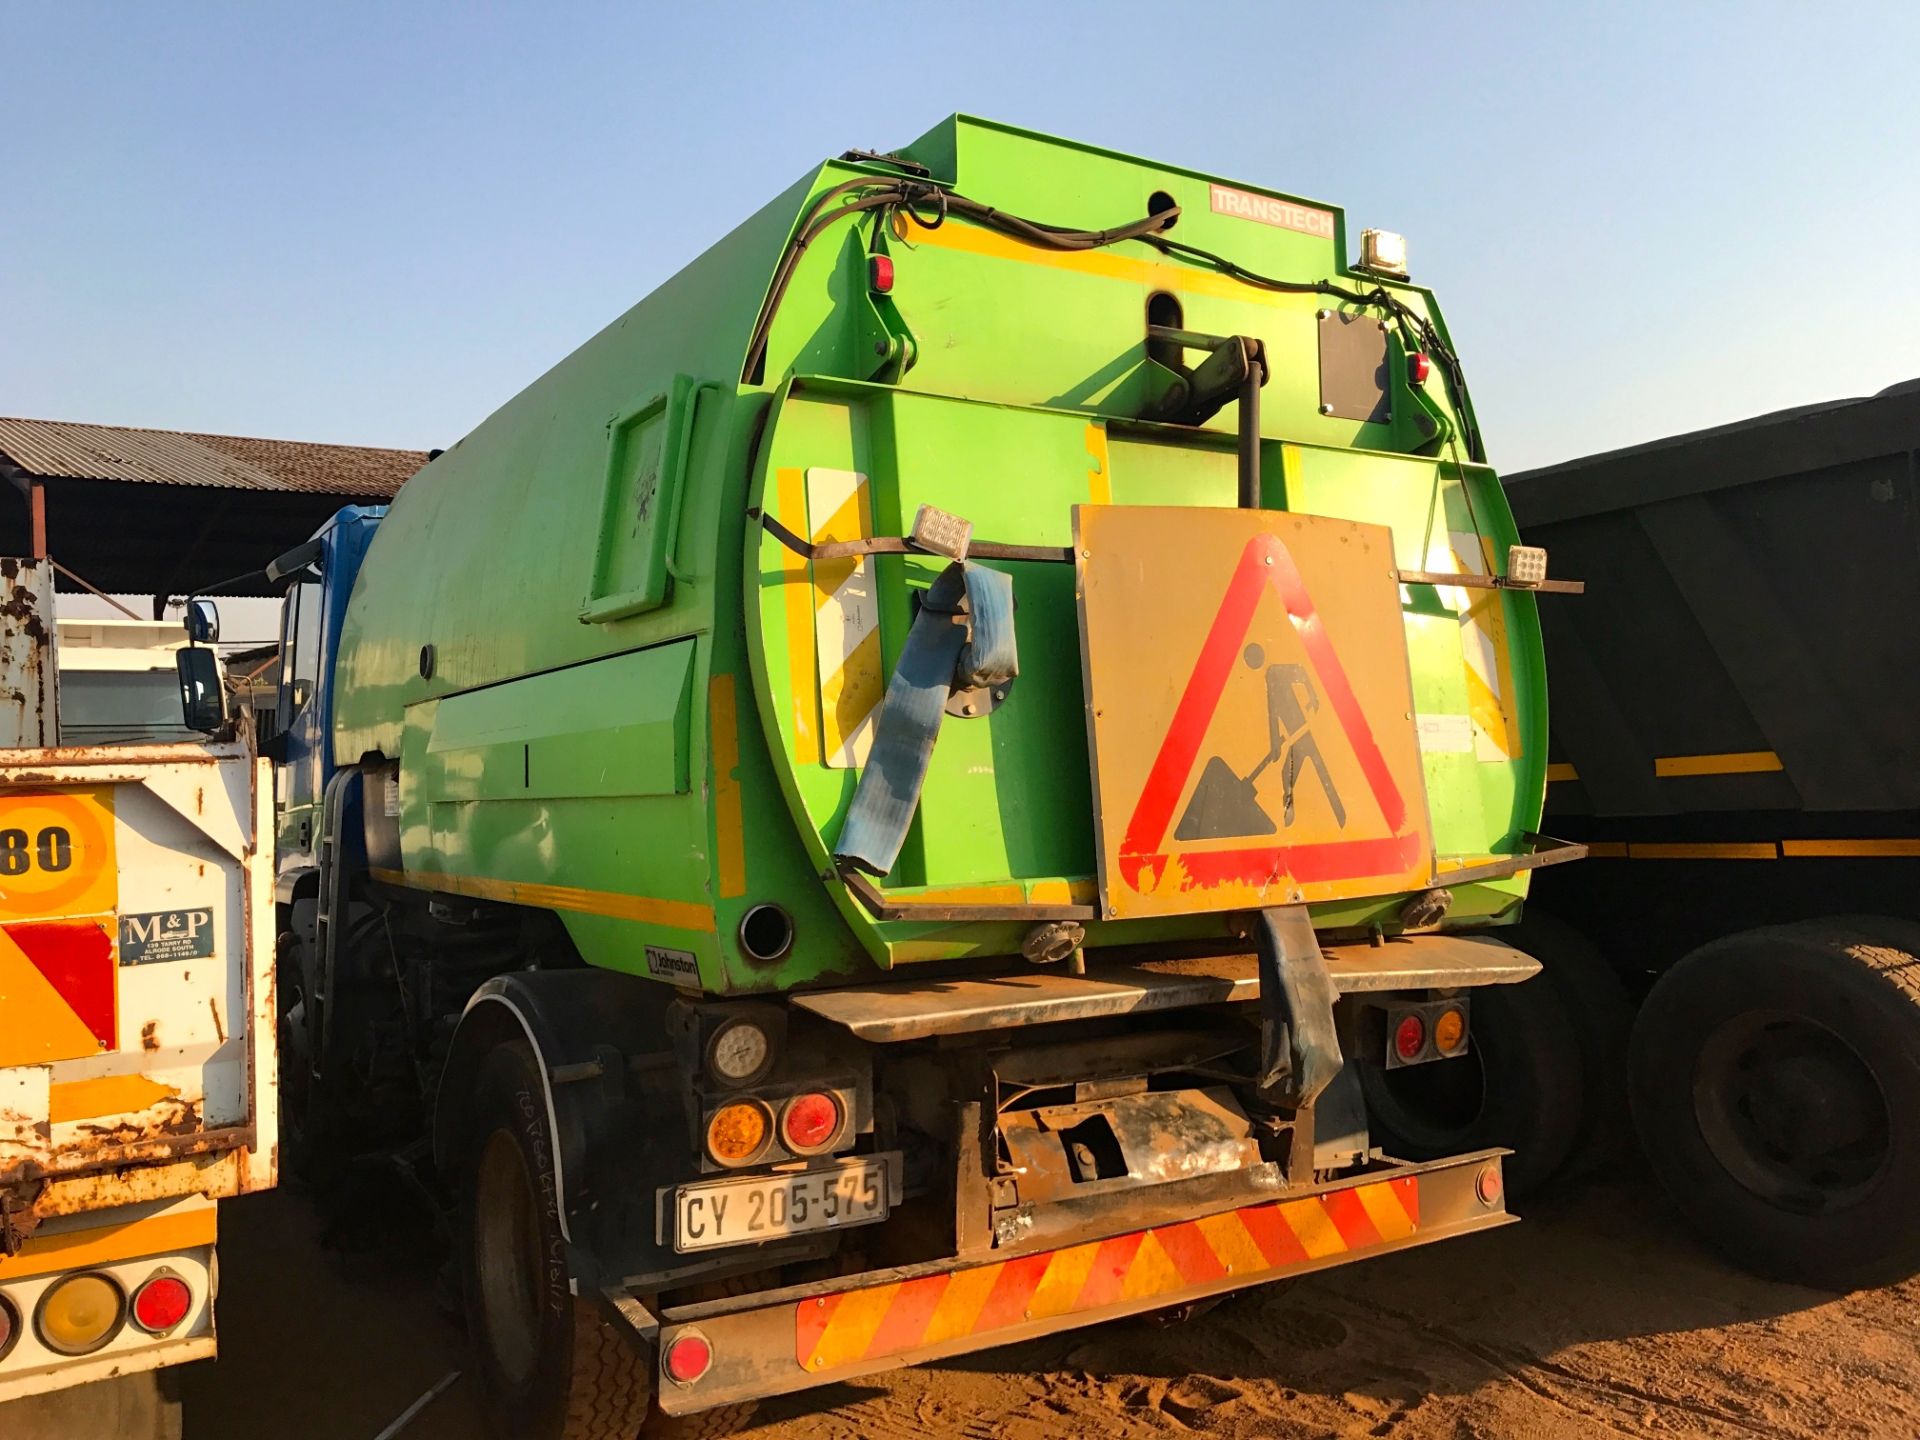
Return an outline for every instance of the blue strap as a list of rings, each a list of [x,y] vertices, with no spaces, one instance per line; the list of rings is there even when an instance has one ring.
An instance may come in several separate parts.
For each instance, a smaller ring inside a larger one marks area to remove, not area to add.
[[[960,560],[944,569],[925,593],[876,719],[873,743],[834,851],[835,859],[882,877],[893,867],[915,815],[948,698],[953,689],[995,684],[1018,674],[1011,576]]]

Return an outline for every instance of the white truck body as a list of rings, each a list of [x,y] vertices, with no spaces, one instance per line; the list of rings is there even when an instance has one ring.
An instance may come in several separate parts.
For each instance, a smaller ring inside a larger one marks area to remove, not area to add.
[[[278,1157],[276,1024],[272,952],[272,772],[244,737],[213,742],[0,748],[0,1403],[213,1355],[217,1200],[274,1185]],[[91,1276],[85,1291],[111,1310],[103,1337],[63,1349],[46,1315],[74,1320],[73,1292],[57,1307],[50,1300],[67,1280]],[[190,1300],[178,1321],[158,1331],[141,1326],[140,1287],[164,1273],[185,1283]],[[0,680],[17,678],[26,651],[10,621],[0,634]]]

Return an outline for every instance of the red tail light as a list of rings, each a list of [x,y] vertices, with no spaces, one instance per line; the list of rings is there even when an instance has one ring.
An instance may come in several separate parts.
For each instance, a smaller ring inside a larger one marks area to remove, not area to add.
[[[1431,371],[1431,362],[1428,356],[1421,352],[1414,351],[1407,354],[1408,376],[1411,383],[1420,384],[1426,381]]]
[[[1426,1044],[1426,1024],[1418,1014],[1408,1014],[1401,1019],[1395,1029],[1394,1044],[1401,1059],[1411,1061],[1421,1053]]]
[[[692,1384],[704,1376],[710,1367],[713,1359],[711,1345],[703,1335],[696,1331],[683,1331],[668,1342],[663,1359],[664,1368],[669,1378],[680,1384]]]
[[[878,294],[887,294],[891,292],[894,282],[894,264],[890,256],[875,254],[869,256],[869,283],[871,291]]]
[[[0,1358],[4,1358],[12,1346],[18,1332],[18,1322],[17,1313],[10,1302],[0,1296]]]
[[[789,1102],[782,1117],[782,1134],[789,1148],[797,1153],[816,1151],[829,1144],[841,1128],[841,1110],[833,1095],[815,1092],[798,1096]]]
[[[192,1293],[186,1282],[173,1275],[163,1274],[150,1279],[135,1292],[132,1301],[132,1316],[136,1324],[150,1333],[163,1334],[177,1328],[186,1317],[191,1307]]]
[[[1476,1177],[1476,1195],[1484,1205],[1491,1206],[1499,1203],[1504,1193],[1503,1177],[1498,1163],[1494,1162],[1483,1167]]]

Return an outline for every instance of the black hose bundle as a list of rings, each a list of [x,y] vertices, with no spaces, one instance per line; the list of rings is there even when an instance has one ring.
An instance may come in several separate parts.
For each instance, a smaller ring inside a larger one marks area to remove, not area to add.
[[[927,230],[940,227],[951,213],[1035,246],[1064,251],[1094,250],[1129,240],[1141,240],[1171,259],[1205,266],[1251,287],[1282,293],[1311,293],[1388,313],[1418,341],[1418,347],[1442,363],[1465,420],[1464,375],[1459,360],[1432,323],[1382,286],[1360,291],[1328,281],[1294,282],[1263,276],[1221,255],[1165,236],[1180,215],[1177,205],[1117,227],[1095,231],[1053,225],[1013,215],[930,182],[916,179],[862,177],[835,185],[820,194],[809,207],[781,259],[752,331],[743,369],[743,382],[761,382],[771,325],[800,260],[817,236],[839,221],[872,210],[901,210]],[[1468,426],[1468,452],[1475,460],[1484,458],[1477,432]],[[833,201],[850,196],[835,208]]]

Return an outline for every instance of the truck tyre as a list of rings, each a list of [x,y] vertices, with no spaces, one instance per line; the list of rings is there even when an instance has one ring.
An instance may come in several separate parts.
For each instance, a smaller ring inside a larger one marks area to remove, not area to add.
[[[517,1042],[497,1045],[481,1064],[469,1102],[460,1195],[464,1309],[479,1373],[498,1427],[513,1440],[631,1440],[640,1427],[651,1400],[651,1368],[642,1349],[619,1332],[593,1301],[571,1294],[542,1078],[529,1047]]]
[[[1653,987],[1633,1030],[1630,1065],[1633,1115],[1650,1162],[1675,1204],[1702,1236],[1743,1267],[1768,1277],[1839,1290],[1890,1284],[1920,1270],[1920,957],[1920,926],[1870,916],[1757,929],[1709,943],[1685,956]]]
[[[1631,1154],[1633,1143],[1626,1084],[1627,1056],[1634,1011],[1616,968],[1587,936],[1553,914],[1529,910],[1521,924],[1501,932],[1499,937],[1542,962],[1543,974],[1526,985],[1546,985],[1558,997],[1579,1050],[1581,1122],[1562,1173],[1587,1171]]]
[[[462,1296],[469,1334],[495,1423],[510,1440],[673,1440],[705,1440],[731,1434],[753,1413],[754,1405],[722,1407],[679,1418],[652,1412],[653,1362],[650,1352],[598,1302],[571,1293],[543,1084],[530,1047],[516,1041],[494,1046],[479,1068],[466,1113],[466,1168],[460,1182]]]
[[[1557,992],[1537,977],[1529,982],[1478,987],[1470,992],[1470,1048],[1465,1056],[1388,1070],[1377,1052],[1357,1056],[1373,1142],[1395,1157],[1420,1161],[1496,1146],[1513,1149],[1504,1166],[1507,1192],[1517,1197],[1537,1188],[1565,1162],[1581,1125],[1581,1070],[1578,1044]]]

